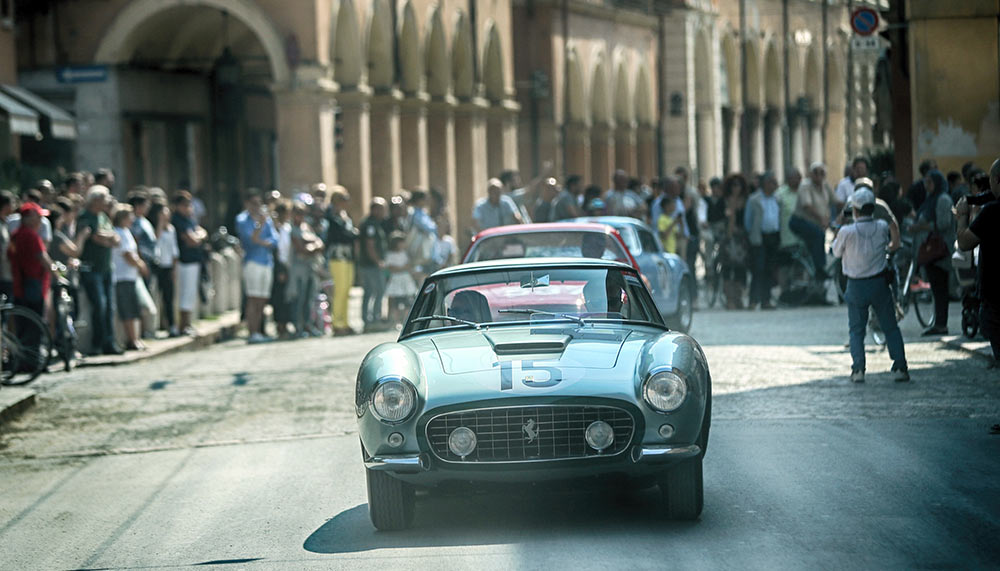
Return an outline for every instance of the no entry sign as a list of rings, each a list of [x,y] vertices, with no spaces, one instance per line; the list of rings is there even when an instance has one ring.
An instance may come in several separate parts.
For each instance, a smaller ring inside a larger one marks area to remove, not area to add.
[[[871,35],[877,31],[879,23],[879,16],[878,12],[871,8],[865,7],[855,9],[852,13],[850,20],[853,31],[860,36],[867,36]]]

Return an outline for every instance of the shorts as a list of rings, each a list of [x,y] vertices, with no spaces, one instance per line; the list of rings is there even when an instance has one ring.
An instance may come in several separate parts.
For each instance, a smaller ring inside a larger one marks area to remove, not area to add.
[[[187,264],[183,263],[178,266],[178,306],[180,311],[185,312],[194,312],[198,298],[198,292],[200,276],[200,263],[193,263]]]
[[[270,298],[274,273],[273,267],[251,261],[247,261],[244,265],[243,270],[243,282],[245,293],[248,298],[260,298],[265,299]]]
[[[115,299],[118,318],[122,320],[129,320],[141,318],[140,304],[135,281],[120,281],[115,283]]]

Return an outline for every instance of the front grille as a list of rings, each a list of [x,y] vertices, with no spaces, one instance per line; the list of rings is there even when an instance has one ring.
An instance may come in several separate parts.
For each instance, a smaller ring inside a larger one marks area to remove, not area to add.
[[[634,431],[634,418],[624,410],[609,406],[547,405],[482,409],[447,413],[435,417],[426,425],[426,435],[432,451],[440,459],[453,462],[513,462],[570,459],[612,455],[620,453],[628,447]],[[596,420],[607,422],[614,430],[615,438],[611,446],[600,453],[586,444],[585,429]],[[447,440],[452,431],[463,425],[474,431],[478,440],[475,450],[463,459],[450,451]],[[530,433],[536,433],[532,439]]]

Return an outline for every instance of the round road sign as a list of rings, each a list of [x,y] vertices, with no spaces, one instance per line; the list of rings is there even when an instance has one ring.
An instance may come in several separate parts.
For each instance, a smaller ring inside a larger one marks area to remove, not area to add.
[[[860,7],[853,11],[850,19],[852,28],[855,33],[861,36],[867,36],[871,35],[877,31],[879,24],[879,15],[877,11],[871,8],[865,7]]]

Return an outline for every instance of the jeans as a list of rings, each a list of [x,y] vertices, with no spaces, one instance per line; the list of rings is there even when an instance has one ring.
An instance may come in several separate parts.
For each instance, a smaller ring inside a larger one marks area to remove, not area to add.
[[[155,265],[153,266],[153,275],[162,300],[162,322],[168,330],[173,329],[175,322],[174,297],[175,297],[174,276],[174,267],[162,267]]]
[[[818,225],[806,219],[794,214],[789,221],[789,229],[804,241],[812,259],[817,280],[821,281],[826,279],[826,256],[824,248],[825,242],[825,230]]]
[[[993,356],[996,361],[1000,362],[1000,307],[994,306],[985,300],[983,300],[980,307],[979,317],[981,330],[983,334],[990,342]]]
[[[312,324],[310,320],[317,293],[317,280],[314,272],[310,266],[294,266],[290,272],[290,286],[286,293],[289,299],[292,322],[298,334],[305,333]]]
[[[750,247],[752,277],[750,299],[750,304],[771,304],[771,291],[774,287],[776,262],[780,246],[780,233],[774,233],[762,234],[762,245]]]
[[[883,275],[862,279],[849,279],[845,295],[845,300],[848,306],[850,341],[850,351],[853,363],[852,371],[864,371],[866,363],[864,343],[869,317],[869,307],[873,307],[880,325],[886,337],[886,343],[890,357],[893,361],[893,370],[907,370],[907,364],[902,336],[896,320],[895,307],[888,284]]]
[[[359,266],[360,277],[363,290],[362,311],[363,320],[365,324],[375,323],[382,320],[382,306],[386,283],[385,271],[377,266]]]
[[[80,276],[80,281],[91,305],[91,319],[90,323],[91,337],[91,347],[94,351],[112,348],[115,344],[113,324],[113,302],[114,298],[111,272],[81,271]]]

